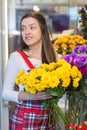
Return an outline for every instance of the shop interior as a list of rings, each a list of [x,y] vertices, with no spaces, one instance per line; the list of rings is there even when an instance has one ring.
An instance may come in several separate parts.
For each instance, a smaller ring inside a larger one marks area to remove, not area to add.
[[[78,10],[87,4],[87,0],[46,0],[4,0],[0,0],[0,82],[1,80],[0,85],[0,114],[0,130],[8,130],[9,118],[10,111],[11,109],[11,105],[7,102],[5,102],[5,106],[2,100],[1,93],[2,95],[2,87],[5,70],[5,69],[9,55],[12,52],[16,50],[19,46],[19,38],[20,34],[19,23],[21,18],[24,14],[25,13],[31,11],[41,11],[44,15],[45,16],[49,32],[50,37],[52,41],[52,42],[56,39],[62,35],[69,35],[76,34],[80,33],[78,29],[78,25],[80,21],[80,19],[78,16]],[[65,106],[60,106],[63,107]]]

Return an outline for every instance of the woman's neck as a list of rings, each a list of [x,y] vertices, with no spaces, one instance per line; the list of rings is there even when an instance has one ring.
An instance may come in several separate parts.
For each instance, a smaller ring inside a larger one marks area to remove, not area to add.
[[[41,51],[38,47],[38,49],[34,49],[24,50],[24,52],[28,57],[37,59],[41,60]]]

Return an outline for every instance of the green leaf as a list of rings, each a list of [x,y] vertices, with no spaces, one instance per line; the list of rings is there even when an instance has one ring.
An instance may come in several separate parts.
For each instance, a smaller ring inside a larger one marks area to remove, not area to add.
[[[54,89],[50,88],[46,89],[46,93],[52,95],[53,96],[57,96],[58,98],[62,96],[63,95],[65,91],[64,92],[64,88],[60,87],[56,87],[58,88],[52,88]]]

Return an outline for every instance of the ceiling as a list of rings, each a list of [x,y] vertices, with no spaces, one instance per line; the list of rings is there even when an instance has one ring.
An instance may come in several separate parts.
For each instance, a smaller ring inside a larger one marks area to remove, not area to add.
[[[21,4],[19,3],[26,4],[36,4],[34,3],[39,4],[65,4],[78,5],[82,5],[87,4],[87,0],[15,0],[16,4]]]
[[[55,3],[59,4],[68,3],[70,1],[68,0],[60,0],[62,1],[58,0],[60,1],[56,0],[16,0],[16,2],[17,4],[21,2],[21,3],[25,3],[25,4],[29,3],[33,4],[31,3],[43,4],[43,3],[46,4],[44,3],[51,4],[57,4]]]

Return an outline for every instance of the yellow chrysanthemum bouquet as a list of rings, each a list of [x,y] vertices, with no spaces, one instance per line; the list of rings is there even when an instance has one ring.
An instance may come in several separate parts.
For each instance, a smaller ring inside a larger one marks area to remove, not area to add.
[[[49,64],[42,64],[39,68],[35,68],[30,71],[26,73],[24,70],[20,70],[18,76],[15,81],[17,86],[18,85],[21,83],[24,87],[25,91],[29,92],[30,93],[34,94],[40,91],[44,91],[49,94],[51,94],[53,98],[51,99],[47,99],[47,100],[43,102],[41,102],[45,104],[45,107],[49,107],[50,104],[54,109],[54,111],[53,115],[56,122],[59,123],[58,125],[60,125],[59,120],[60,120],[60,116],[62,120],[66,122],[66,119],[64,114],[61,110],[58,105],[58,101],[63,95],[68,87],[72,87],[73,85],[73,88],[77,88],[79,86],[79,82],[82,78],[82,75],[78,68],[75,66],[71,66],[71,64],[70,64],[63,59],[61,59],[56,62],[53,62]]]
[[[54,41],[53,46],[56,51],[60,54],[64,55],[69,54],[73,51],[74,47],[78,45],[87,45],[87,40],[85,40],[82,36],[78,35],[63,35],[61,36],[57,39]]]

